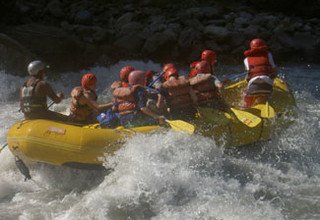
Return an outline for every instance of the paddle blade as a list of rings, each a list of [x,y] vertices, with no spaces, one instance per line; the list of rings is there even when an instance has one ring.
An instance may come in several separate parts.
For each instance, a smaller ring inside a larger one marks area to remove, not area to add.
[[[274,118],[275,116],[275,111],[272,106],[270,106],[268,102],[267,102],[265,106],[261,111],[261,117],[266,118]]]
[[[232,108],[231,109],[231,110],[237,118],[240,121],[247,126],[253,128],[251,127],[256,127],[257,125],[261,123],[261,121],[262,121],[260,117],[258,117],[251,113],[239,110]]]
[[[273,107],[269,105],[268,101],[266,104],[259,104],[253,107],[253,108],[257,109],[261,111],[261,113],[260,113],[262,118],[274,118],[276,116],[275,111]]]
[[[177,131],[181,131],[186,132],[190,134],[193,134],[195,130],[195,127],[191,124],[181,120],[166,120],[166,121],[171,127],[173,129]]]

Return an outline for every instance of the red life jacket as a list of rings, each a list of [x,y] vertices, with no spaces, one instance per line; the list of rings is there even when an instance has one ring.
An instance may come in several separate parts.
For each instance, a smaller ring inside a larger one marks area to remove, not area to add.
[[[193,104],[193,101],[191,97],[189,92],[192,88],[188,79],[184,77],[180,77],[177,79],[171,79],[163,83],[163,87],[168,93],[168,97],[166,97],[166,101],[167,100],[170,107],[175,109],[182,108],[189,106]]]
[[[204,73],[203,71],[197,68],[197,65],[201,63],[202,62],[207,62],[208,66],[209,69],[207,71],[204,72],[208,73],[211,73],[213,76],[214,70],[213,65],[211,65],[208,61],[202,60],[200,61],[196,61],[190,64],[190,68],[191,68],[189,73],[188,76],[190,78],[194,77],[199,74],[202,73]]]
[[[207,103],[213,100],[220,98],[221,96],[218,90],[214,85],[213,79],[211,74],[199,74],[189,79],[190,80],[190,84],[194,90],[197,96],[197,100],[198,104],[202,104]]]
[[[93,109],[91,108],[86,104],[81,104],[79,103],[79,99],[86,94],[89,94],[94,96],[94,100],[96,101],[97,100],[97,96],[95,92],[90,90],[86,90],[79,86],[77,87],[75,87],[71,92],[71,105],[70,109],[71,115],[72,117],[78,120],[85,120],[90,119],[93,115]]]
[[[112,91],[113,91],[118,88],[123,87],[128,87],[128,84],[124,82],[120,81],[116,81],[112,83],[111,87]]]
[[[113,91],[113,95],[116,108],[120,115],[124,115],[132,113],[139,111],[139,109],[137,109],[137,104],[134,95],[137,89],[142,87],[139,85],[133,85],[135,86],[126,87],[122,87],[118,88]]]
[[[274,70],[270,63],[268,56],[268,47],[264,46],[263,47],[255,48],[245,51],[244,54],[247,58],[249,67],[247,81],[257,76],[261,76],[263,75],[268,76],[273,79],[275,77]]]

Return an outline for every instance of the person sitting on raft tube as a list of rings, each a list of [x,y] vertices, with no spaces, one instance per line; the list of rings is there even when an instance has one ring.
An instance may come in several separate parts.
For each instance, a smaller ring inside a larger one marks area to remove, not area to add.
[[[87,73],[82,76],[81,85],[74,88],[71,92],[71,102],[70,113],[71,121],[82,124],[96,123],[96,117],[99,112],[112,108],[112,103],[102,104],[97,104],[97,95],[95,91],[96,90],[97,80],[96,76],[92,73]]]
[[[164,120],[163,116],[159,115],[152,111],[146,106],[148,93],[145,87],[145,72],[138,70],[134,70],[129,74],[128,79],[129,87],[120,87],[114,90],[113,93],[114,100],[113,107],[113,111],[119,113],[120,124],[126,127],[133,127],[150,125],[161,124]]]
[[[162,93],[162,88],[161,86],[162,84],[160,79],[154,84],[150,87],[148,86],[158,77],[156,72],[151,70],[149,70],[145,72],[145,85],[148,90],[147,100],[147,104],[146,105],[149,109],[158,114],[166,114],[166,106],[165,99]],[[160,82],[158,85],[157,82]]]
[[[216,60],[216,53],[212,50],[207,49],[207,50],[202,51],[201,55],[201,59],[200,61],[196,61],[190,64],[190,71],[188,75],[190,77],[192,77],[196,75],[196,72],[199,72],[196,69],[196,65],[201,62],[204,61],[208,63],[209,67],[209,72],[207,73],[212,73],[210,74],[214,75],[214,66],[217,61]]]
[[[69,118],[61,114],[48,110],[47,103],[47,96],[55,103],[60,103],[64,97],[63,93],[55,93],[50,84],[45,81],[44,77],[49,67],[43,62],[39,60],[31,62],[28,66],[28,72],[30,77],[23,85],[20,91],[20,110],[23,112],[25,119],[47,119],[61,121],[65,121]]]
[[[221,94],[221,90],[223,87],[223,83],[216,77],[212,74],[211,70],[211,65],[206,61],[202,61],[197,63],[191,76],[189,74],[189,81],[197,97],[197,104],[201,106],[211,107],[223,110],[229,109],[227,105],[223,99]]]
[[[120,80],[118,81],[113,82],[111,86],[111,90],[113,91],[117,88],[122,87],[128,87],[128,77],[131,72],[135,70],[134,67],[130,66],[124,66],[119,72],[119,76]]]
[[[244,91],[243,98],[244,107],[248,108],[257,104],[265,103],[269,98],[273,90],[273,80],[276,76],[276,66],[274,62],[273,57],[269,49],[264,40],[257,38],[250,41],[250,49],[244,52],[245,60],[244,58],[244,63],[246,71],[248,72],[246,78],[248,85]]]
[[[187,77],[183,76],[179,76],[178,70],[175,68],[170,68],[165,72],[164,77],[164,81],[162,85],[164,92],[168,108],[168,112],[169,112],[173,119],[190,120],[194,118],[197,111],[192,105],[197,104],[197,98],[195,93],[191,86],[189,81]]]

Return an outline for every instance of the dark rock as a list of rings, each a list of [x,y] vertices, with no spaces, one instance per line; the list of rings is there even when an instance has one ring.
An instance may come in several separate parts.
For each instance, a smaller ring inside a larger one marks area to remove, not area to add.
[[[64,17],[65,15],[62,9],[62,5],[60,1],[58,0],[53,0],[49,2],[47,6],[47,11],[48,9],[49,13],[55,17],[60,18]]]
[[[137,22],[131,22],[129,23],[128,23],[122,26],[120,31],[119,34],[120,35],[126,35],[128,34],[141,32],[142,28],[143,30],[143,25]]]
[[[123,51],[123,54],[126,54],[127,58],[130,53],[133,56],[140,51],[144,43],[144,39],[137,33],[132,33],[130,34],[124,35],[118,38],[114,43],[114,45],[118,48]]]
[[[172,47],[172,45],[175,45],[176,37],[176,36],[173,32],[169,31],[165,31],[161,33],[156,33],[148,38],[144,45],[141,52],[147,55],[155,55],[159,56],[164,55],[168,56],[168,51],[170,51]]]
[[[182,30],[180,34],[178,39],[178,43],[181,48],[186,48],[190,49],[193,44],[198,40],[200,36],[199,36],[198,32],[191,28],[187,28],[183,30]]]
[[[7,35],[15,40],[25,47],[37,56],[38,59],[44,60],[50,63],[53,70],[68,69],[78,68],[82,66],[86,66],[94,61],[94,56],[85,58],[83,62],[85,54],[82,53],[87,46],[83,43],[82,43],[76,38],[67,33],[60,28],[53,27],[41,25],[29,24],[31,25],[27,25],[17,26],[4,32],[7,34]]]
[[[121,29],[122,26],[132,21],[132,20],[134,16],[135,15],[131,12],[129,12],[124,14],[119,18],[118,18],[115,24],[115,26],[117,29]]]
[[[92,14],[87,10],[80,10],[82,11],[78,11],[75,15],[74,18],[74,22],[78,24],[86,25],[91,24],[92,20]]]
[[[17,41],[4,34],[0,34],[0,48],[1,66],[1,70],[5,70],[5,71],[16,75],[25,76],[27,72],[26,73],[26,68],[29,62],[35,58],[36,56],[30,52],[27,48],[22,45]]]
[[[204,34],[208,36],[209,38],[214,39],[218,42],[226,42],[229,38],[229,36],[230,32],[226,28],[213,25],[209,25],[204,28]]]

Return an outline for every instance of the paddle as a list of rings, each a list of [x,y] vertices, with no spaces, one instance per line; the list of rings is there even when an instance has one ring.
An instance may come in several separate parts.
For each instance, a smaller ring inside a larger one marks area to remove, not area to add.
[[[255,127],[259,124],[260,124],[262,120],[258,117],[254,115],[251,113],[233,108],[230,108],[230,109],[234,114],[239,121],[249,127]],[[210,111],[210,108],[206,108],[200,107],[198,108],[201,114],[208,118],[213,118],[217,116],[215,112],[214,111]]]
[[[244,111],[239,110],[232,108],[230,108],[230,109],[238,119],[240,121],[247,126],[253,128],[251,127],[256,127],[257,125],[261,123],[261,121],[262,121],[260,117],[254,115],[254,114]]]
[[[149,83],[148,87],[152,87],[159,79],[162,79],[160,78],[164,75],[165,71],[164,71],[160,72],[160,74],[156,77],[158,78],[156,78],[151,82]]]
[[[261,111],[261,113],[260,113],[262,118],[274,118],[276,116],[274,108],[272,106],[271,107],[267,101],[265,104],[259,104],[253,107],[253,108],[257,109]]]
[[[0,154],[1,152],[1,151],[9,144],[5,143],[0,150]]]
[[[181,120],[171,120],[165,119],[165,120],[171,127],[173,129],[177,131],[181,131],[186,132],[190,134],[193,134],[195,129],[195,127],[191,124]]]
[[[47,106],[47,110],[48,109],[54,104],[56,103],[53,101]]]

